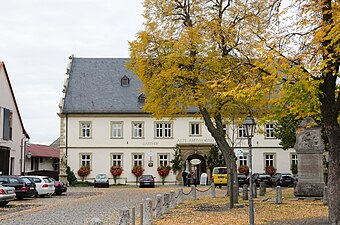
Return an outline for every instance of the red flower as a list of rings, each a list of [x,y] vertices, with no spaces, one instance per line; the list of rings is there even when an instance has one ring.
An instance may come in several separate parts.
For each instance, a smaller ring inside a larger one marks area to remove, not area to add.
[[[162,166],[164,165],[160,166],[157,168],[158,173],[161,177],[165,177],[168,176],[169,172],[170,172],[171,168],[170,166]]]
[[[139,177],[143,174],[144,170],[142,167],[143,166],[137,165],[135,166],[134,166],[131,172],[137,177]]]
[[[115,177],[117,177],[121,175],[123,171],[123,169],[118,165],[114,166],[112,166],[111,169],[111,174]]]

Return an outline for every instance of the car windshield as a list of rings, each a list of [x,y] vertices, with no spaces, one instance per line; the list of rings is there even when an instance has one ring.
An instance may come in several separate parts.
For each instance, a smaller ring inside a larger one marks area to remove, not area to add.
[[[227,169],[225,168],[216,168],[215,167],[214,174],[227,174]]]
[[[265,178],[269,178],[270,176],[271,175],[264,174],[260,174],[259,177]]]
[[[32,182],[29,178],[23,177],[22,180],[26,183],[32,183]]]
[[[107,175],[103,174],[98,174],[96,177],[96,179],[107,179]]]
[[[52,181],[48,178],[44,178],[42,179],[46,182],[44,183],[51,183]]]
[[[142,177],[140,178],[145,179],[152,179],[154,177],[151,175],[142,175]]]

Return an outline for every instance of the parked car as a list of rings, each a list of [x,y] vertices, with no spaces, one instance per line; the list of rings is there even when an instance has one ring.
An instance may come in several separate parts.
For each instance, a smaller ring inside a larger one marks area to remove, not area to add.
[[[15,189],[16,198],[19,199],[27,198],[28,197],[32,197],[37,195],[36,185],[33,181],[28,178],[22,178],[18,176],[15,176],[4,175],[0,176],[0,185],[7,187],[14,187]]]
[[[277,186],[293,186],[295,180],[292,174],[286,173],[276,173],[272,178],[272,183]]]
[[[254,175],[253,173],[254,183],[257,185],[255,186],[259,186],[261,182],[263,182],[267,185],[271,187],[273,183],[272,182],[272,176],[271,178],[270,174],[262,173],[255,173]]]
[[[94,185],[95,189],[97,187],[103,186],[101,187],[107,187],[108,189],[109,185],[109,179],[107,175],[105,174],[97,174],[94,180]]]
[[[221,186],[227,186],[228,182],[228,180],[227,167],[214,167],[212,175],[212,180],[215,185],[215,186],[219,186],[221,189]]]
[[[23,176],[23,178],[27,178],[33,180],[33,181],[36,185],[37,194],[35,197],[40,196],[38,197],[43,197],[45,196],[54,194],[55,190],[53,180],[52,180],[47,176],[42,176],[30,175],[28,176]]]
[[[154,188],[155,186],[155,181],[153,176],[151,175],[142,175],[141,177],[140,175],[139,181],[140,185],[139,186],[140,188],[145,187],[149,187]]]
[[[242,173],[238,173],[237,175],[238,179],[238,183],[239,187],[243,187],[244,184],[248,184],[249,182],[246,175]]]
[[[15,189],[14,187],[7,187],[0,185],[0,207],[3,206],[7,205],[9,202],[10,201],[14,200],[16,198]]]
[[[64,183],[60,181],[56,181],[56,180],[50,177],[48,178],[50,179],[54,182],[55,192],[56,195],[61,195],[62,193],[67,191],[67,188]]]

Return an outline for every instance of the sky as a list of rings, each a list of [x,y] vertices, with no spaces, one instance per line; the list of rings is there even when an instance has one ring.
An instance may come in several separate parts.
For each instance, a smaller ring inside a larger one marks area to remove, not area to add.
[[[1,14],[0,25],[0,61],[4,61],[24,125],[25,129],[29,133],[31,143],[44,144],[48,145],[58,138],[60,128],[58,115],[66,69],[69,59],[72,54],[76,57],[129,57],[129,48],[128,41],[134,40],[138,31],[143,28],[143,9],[141,0],[11,0],[0,0],[0,10]]]

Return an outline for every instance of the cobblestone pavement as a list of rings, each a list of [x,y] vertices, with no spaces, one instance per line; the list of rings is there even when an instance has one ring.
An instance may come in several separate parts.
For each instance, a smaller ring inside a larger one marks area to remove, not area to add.
[[[126,207],[130,208],[135,207],[137,216],[139,212],[140,203],[143,203],[146,198],[151,198],[154,203],[157,194],[170,193],[171,189],[175,191],[177,196],[179,186],[168,186],[152,188],[145,188],[141,189],[136,187],[127,186],[125,187],[95,188],[91,187],[69,187],[67,193],[61,196],[55,196],[42,198],[28,199],[10,202],[8,206],[0,208],[0,224],[13,225],[26,224],[24,225],[61,224],[65,225],[72,224],[88,224],[92,218],[100,218],[104,224],[117,224],[120,209]],[[226,190],[216,189],[216,194],[221,196],[226,194]],[[197,196],[210,195],[210,191],[205,192],[197,192]],[[185,187],[183,193],[188,193],[191,188]],[[206,190],[210,187],[199,187],[200,190]],[[184,199],[188,199],[190,196],[184,196]]]

